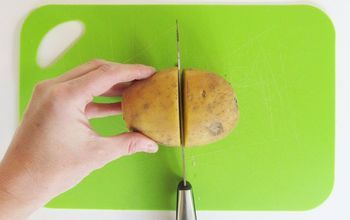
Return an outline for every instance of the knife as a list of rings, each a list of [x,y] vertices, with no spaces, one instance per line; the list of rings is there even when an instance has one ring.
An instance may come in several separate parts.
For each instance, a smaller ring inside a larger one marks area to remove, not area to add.
[[[182,162],[182,179],[178,185],[177,190],[177,201],[176,216],[176,220],[197,220],[192,188],[190,183],[186,179],[186,168],[185,157],[184,134],[184,128],[183,121],[184,117],[183,98],[183,80],[181,68],[180,44],[179,27],[179,23],[176,19],[176,32],[177,54],[177,61],[178,77],[179,111],[180,133],[181,152]]]

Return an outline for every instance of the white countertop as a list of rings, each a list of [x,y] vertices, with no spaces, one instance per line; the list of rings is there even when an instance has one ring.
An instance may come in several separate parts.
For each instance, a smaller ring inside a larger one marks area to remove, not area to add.
[[[333,21],[336,31],[336,136],[335,183],[333,191],[329,198],[320,206],[312,210],[303,212],[289,212],[285,211],[271,212],[245,212],[241,211],[209,212],[198,212],[198,220],[213,219],[258,220],[283,220],[288,219],[309,220],[313,219],[322,220],[350,220],[350,113],[350,24],[350,1],[342,0],[287,1],[275,0],[263,1],[259,0],[239,1],[232,0],[210,1],[168,1],[164,0],[150,1],[140,0],[136,1],[100,0],[63,0],[59,1],[39,0],[0,0],[0,158],[4,154],[17,126],[18,117],[18,71],[19,37],[22,22],[31,10],[45,4],[63,4],[106,3],[111,4],[130,3],[156,3],[160,4],[171,3],[208,3],[225,4],[236,3],[282,4],[290,3],[303,4],[311,4],[323,9]],[[58,210],[41,208],[30,219],[59,219],[72,220],[82,219],[86,220],[93,219],[175,219],[175,211],[120,211],[82,210]]]

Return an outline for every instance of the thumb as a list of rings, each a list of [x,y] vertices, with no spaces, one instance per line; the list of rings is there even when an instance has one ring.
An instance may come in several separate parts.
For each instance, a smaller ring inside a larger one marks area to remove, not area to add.
[[[112,137],[108,137],[104,138],[103,142],[104,148],[107,148],[106,152],[109,152],[109,157],[108,155],[107,162],[108,162],[126,155],[130,155],[135,153],[140,152],[154,153],[158,151],[158,146],[154,141],[147,137],[139,133],[135,132],[127,132],[129,133],[125,133]]]

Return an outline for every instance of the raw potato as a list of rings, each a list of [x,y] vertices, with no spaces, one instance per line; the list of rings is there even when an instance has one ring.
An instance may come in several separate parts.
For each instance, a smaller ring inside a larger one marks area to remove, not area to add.
[[[204,145],[221,139],[230,133],[230,132],[236,125],[239,115],[236,96],[230,84],[223,78],[215,74],[193,69],[186,69],[183,74],[183,83],[184,143],[186,147]],[[170,146],[180,146],[179,104],[178,93],[178,75],[177,68],[171,68],[157,73],[147,79],[136,82],[124,92],[122,106],[124,119],[129,129],[134,131],[138,131],[158,142],[158,143]]]
[[[180,146],[180,130],[179,119],[178,96],[178,73],[177,68],[171,68],[157,73],[145,80],[137,81],[124,92],[122,105],[123,113],[123,117],[129,130],[138,131],[158,142],[158,143],[170,146]]]
[[[184,140],[185,146],[198,146],[214,142],[228,135],[235,126],[238,120],[239,114],[236,96],[230,84],[223,78],[215,74],[193,69],[188,69],[184,71],[184,84],[183,88],[184,104]]]

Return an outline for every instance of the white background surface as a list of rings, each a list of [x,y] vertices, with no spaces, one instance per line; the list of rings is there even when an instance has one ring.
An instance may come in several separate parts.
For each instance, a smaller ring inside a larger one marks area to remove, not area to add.
[[[330,17],[335,25],[336,33],[336,154],[335,184],[332,194],[323,204],[315,209],[304,212],[243,212],[239,211],[225,212],[198,212],[198,220],[210,219],[261,220],[275,220],[292,219],[309,220],[313,219],[322,220],[350,220],[350,214],[350,100],[350,24],[350,1],[340,0],[288,1],[270,0],[267,4],[304,3],[314,5],[324,10]],[[41,5],[56,3],[100,3],[116,4],[121,3],[151,3],[144,1],[101,1],[63,0],[59,1],[37,0],[0,0],[0,156],[1,158],[10,142],[18,122],[17,96],[19,36],[21,25],[27,14],[33,9]],[[42,208],[31,217],[32,220],[43,219],[85,219],[164,219],[175,219],[175,212],[144,211],[134,212],[129,211],[57,210]],[[173,1],[160,0],[151,2],[160,4],[171,3],[222,3],[226,4],[235,3],[266,3],[266,1],[236,1],[232,0],[212,1]]]

